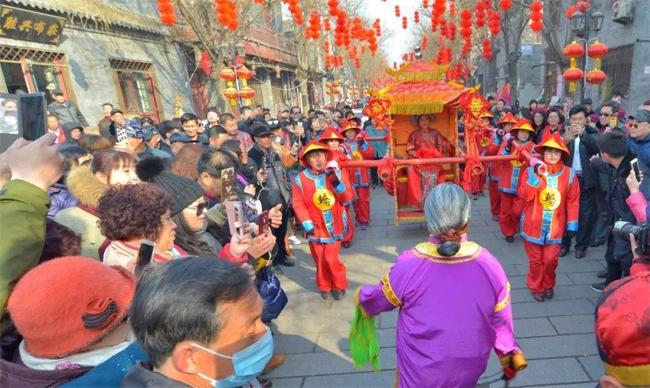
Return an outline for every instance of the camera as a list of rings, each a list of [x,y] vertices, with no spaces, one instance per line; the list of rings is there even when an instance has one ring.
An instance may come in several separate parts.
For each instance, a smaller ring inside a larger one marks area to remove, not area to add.
[[[615,239],[630,242],[630,233],[634,236],[638,245],[638,255],[650,255],[650,241],[648,241],[650,236],[650,224],[634,225],[636,224],[624,221],[617,221],[614,225],[612,232]]]

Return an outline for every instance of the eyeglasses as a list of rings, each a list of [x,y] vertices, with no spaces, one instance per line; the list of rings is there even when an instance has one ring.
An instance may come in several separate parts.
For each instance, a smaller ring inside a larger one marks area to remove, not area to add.
[[[199,203],[196,207],[187,207],[187,209],[196,211],[196,216],[198,217],[206,213],[208,208],[208,203],[206,202],[201,202],[203,203]]]

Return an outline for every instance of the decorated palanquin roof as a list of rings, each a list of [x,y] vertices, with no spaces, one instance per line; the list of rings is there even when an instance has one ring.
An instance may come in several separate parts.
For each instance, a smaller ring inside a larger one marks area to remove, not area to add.
[[[382,89],[372,94],[390,101],[389,114],[398,115],[410,115],[436,113],[441,112],[446,105],[455,104],[463,94],[470,90],[459,84],[445,81],[445,73],[448,67],[420,60],[406,64],[397,70],[387,69],[388,74],[394,78],[394,82]]]

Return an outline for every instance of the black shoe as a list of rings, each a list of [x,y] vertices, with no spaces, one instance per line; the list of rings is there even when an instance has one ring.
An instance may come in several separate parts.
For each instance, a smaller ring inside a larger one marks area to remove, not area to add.
[[[582,249],[576,249],[575,254],[576,259],[581,259],[585,257],[586,255],[586,250]]]
[[[295,266],[295,262],[292,261],[285,257],[284,259],[279,260],[275,260],[274,263],[276,265],[280,265],[288,267],[293,267]]]
[[[598,247],[603,245],[607,242],[606,241],[601,239],[597,239],[590,242],[589,245],[591,247]]]
[[[596,283],[592,284],[591,289],[597,292],[601,293],[603,292],[605,287],[606,287],[606,283],[604,282],[600,282],[602,283]]]
[[[332,294],[329,292],[325,291],[321,291],[320,294],[322,299],[327,300],[331,299],[332,298]]]
[[[338,301],[339,300],[345,295],[345,290],[334,290],[333,289],[332,294],[333,299]]]
[[[507,236],[506,238],[505,236],[505,241],[509,243],[515,242],[514,241],[514,237],[512,236]]]
[[[532,295],[535,300],[539,302],[543,302],[544,300],[544,293],[539,293],[531,292]]]
[[[345,241],[343,242],[342,243],[342,247],[347,249],[351,247],[351,242],[349,241]]]
[[[569,250],[569,248],[562,247],[559,253],[559,257],[564,257],[568,254]]]
[[[271,270],[276,274],[279,275],[283,275],[284,273],[282,269],[279,265],[275,265],[275,264],[271,266]]]
[[[603,279],[607,278],[607,271],[605,268],[597,273],[597,277]]]

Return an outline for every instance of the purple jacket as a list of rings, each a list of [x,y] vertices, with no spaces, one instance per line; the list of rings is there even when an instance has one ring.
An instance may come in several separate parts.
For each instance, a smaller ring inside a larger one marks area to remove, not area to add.
[[[67,208],[73,207],[77,205],[77,201],[75,197],[73,197],[64,184],[56,183],[48,188],[48,194],[51,199],[51,204],[47,216],[49,218],[54,218],[58,212]]]

